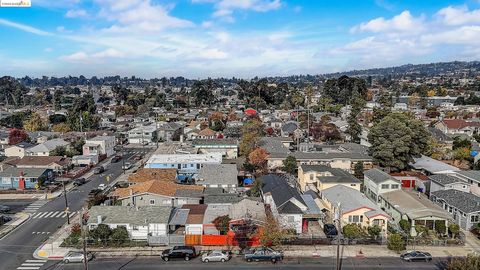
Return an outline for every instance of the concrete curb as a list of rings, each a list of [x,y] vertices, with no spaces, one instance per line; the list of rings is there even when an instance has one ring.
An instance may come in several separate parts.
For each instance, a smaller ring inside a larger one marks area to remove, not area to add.
[[[28,217],[15,226],[14,228],[9,231],[4,235],[1,238],[0,236],[0,240],[4,238],[16,230],[27,221],[31,219],[31,215],[27,213],[23,213],[26,214]]]

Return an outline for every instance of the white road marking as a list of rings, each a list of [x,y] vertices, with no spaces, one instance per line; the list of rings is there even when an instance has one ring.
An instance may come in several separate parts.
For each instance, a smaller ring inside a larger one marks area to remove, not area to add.
[[[52,214],[56,214],[58,212],[48,212],[48,214],[42,218],[47,218],[51,216]]]
[[[53,218],[58,217],[60,216],[62,212],[58,211],[60,212],[56,212],[54,215],[50,216]]]
[[[47,213],[48,215],[48,212],[41,212],[43,213],[35,218],[44,218],[42,217],[46,215]]]
[[[32,259],[24,261],[28,263],[35,262],[40,262],[38,263],[42,262],[45,263],[48,261],[46,260],[37,260]]]
[[[19,267],[16,269],[21,270],[36,270],[41,268],[39,267]]]
[[[45,263],[24,263],[20,266],[41,266]]]

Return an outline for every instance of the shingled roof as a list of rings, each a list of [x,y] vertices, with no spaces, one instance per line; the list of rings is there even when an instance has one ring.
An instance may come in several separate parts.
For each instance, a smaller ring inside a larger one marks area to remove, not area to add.
[[[145,168],[141,168],[143,169],[139,169],[136,173],[130,175],[128,179],[130,183],[131,182],[138,183],[145,182],[153,180],[159,180],[172,182],[175,181],[177,174],[177,169],[167,169]]]

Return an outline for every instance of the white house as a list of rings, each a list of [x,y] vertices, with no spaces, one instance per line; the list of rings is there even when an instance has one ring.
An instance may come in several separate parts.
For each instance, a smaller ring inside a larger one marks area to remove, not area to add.
[[[453,175],[440,174],[438,175],[433,175],[429,176],[430,180],[431,180],[430,185],[430,195],[434,192],[441,190],[444,190],[453,189],[465,192],[470,192],[470,188],[471,184],[467,182],[467,181]]]
[[[168,223],[172,208],[165,206],[145,206],[141,207],[123,206],[93,206],[89,211],[89,218],[87,224],[91,230],[101,224],[106,224],[112,229],[122,226],[126,228],[132,240],[147,240],[149,236],[163,236],[167,235]]]
[[[364,172],[364,193],[374,202],[378,203],[381,194],[401,189],[401,182],[388,174],[387,173],[376,168]]]
[[[51,151],[58,147],[62,146],[67,148],[70,144],[64,140],[59,138],[55,139],[53,139],[49,140],[30,148],[26,150],[26,155],[31,156],[49,156]]]
[[[138,144],[149,144],[155,142],[156,142],[157,136],[157,128],[155,124],[151,125],[145,126],[140,126],[128,131],[128,141],[129,143]]]
[[[6,157],[17,157],[22,158],[25,156],[26,156],[27,149],[28,149],[34,146],[33,144],[32,144],[24,142],[5,148],[4,152]]]
[[[84,145],[83,146],[83,155],[87,156],[88,155],[105,155],[108,157],[114,155],[115,137],[113,136],[99,136],[86,140]]]

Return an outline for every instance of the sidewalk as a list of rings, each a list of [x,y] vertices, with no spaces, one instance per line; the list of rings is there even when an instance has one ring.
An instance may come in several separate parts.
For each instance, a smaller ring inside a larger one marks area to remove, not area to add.
[[[4,224],[0,230],[0,239],[7,235],[14,230],[19,226],[25,222],[30,218],[30,215],[26,213],[20,212],[21,213],[16,213],[16,214],[12,216],[12,221],[9,222]]]

